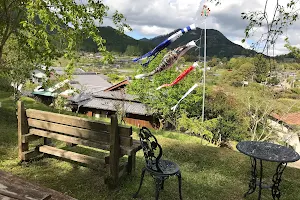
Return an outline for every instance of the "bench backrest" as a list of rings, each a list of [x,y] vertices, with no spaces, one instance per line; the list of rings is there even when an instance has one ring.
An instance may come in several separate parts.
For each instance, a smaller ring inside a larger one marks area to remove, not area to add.
[[[54,113],[31,109],[27,109],[26,113],[28,124],[29,131],[28,132],[29,134],[36,135],[43,137],[47,137],[63,141],[87,146],[107,150],[109,150],[110,140],[110,134],[112,126],[108,123],[81,118],[73,116],[65,115]],[[122,146],[129,147],[133,145],[132,136],[132,128],[118,125],[118,129],[120,137],[120,145]]]

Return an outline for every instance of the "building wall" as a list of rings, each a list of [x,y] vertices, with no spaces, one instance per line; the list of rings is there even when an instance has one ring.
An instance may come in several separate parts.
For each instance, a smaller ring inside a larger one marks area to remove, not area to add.
[[[130,114],[127,114],[126,118],[124,118],[125,122],[132,125],[139,127],[143,127],[144,126],[148,128],[152,128],[157,129],[159,128],[159,120],[154,118],[153,116],[146,116]]]
[[[132,125],[137,127],[141,127],[146,126],[144,127],[158,129],[159,127],[159,120],[154,118],[153,116],[147,116],[131,114],[126,114],[126,117],[124,118],[125,124]],[[103,117],[109,117],[113,114],[115,113],[115,112],[107,110],[91,109],[87,108],[83,108],[81,107],[79,111],[79,112],[88,115],[86,116],[94,117],[98,116]]]

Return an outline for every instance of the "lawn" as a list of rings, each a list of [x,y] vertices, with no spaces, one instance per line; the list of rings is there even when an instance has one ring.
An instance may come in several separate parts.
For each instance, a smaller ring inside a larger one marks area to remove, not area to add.
[[[15,115],[15,107],[10,98],[8,93],[0,92],[0,102],[2,102],[0,110],[0,169],[14,174],[45,186],[67,194],[75,198],[82,200],[118,199],[122,200],[131,199],[132,195],[138,188],[141,170],[144,164],[142,152],[137,153],[137,170],[132,176],[128,176],[120,181],[120,186],[114,190],[109,190],[104,184],[103,179],[104,175],[96,171],[71,163],[52,158],[47,158],[29,163],[24,163],[20,164],[17,159],[17,123]],[[207,145],[198,138],[177,133],[165,132],[154,132],[163,148],[164,158],[172,160],[178,163],[181,168],[183,180],[183,198],[187,200],[214,200],[218,199],[223,200],[237,200],[244,199],[243,194],[247,189],[248,184],[250,163],[249,158],[235,151],[230,150]],[[287,168],[283,176],[282,188],[282,200],[295,200],[300,199],[300,170],[292,168]],[[165,188],[161,193],[161,200],[178,199],[177,180],[174,176],[165,182]],[[143,187],[140,193],[139,199],[154,199],[154,183],[152,178],[146,175]],[[275,170],[275,165],[271,163],[265,163],[264,174],[269,178]],[[24,99],[27,107],[32,107],[45,110],[49,109],[29,99]],[[263,190],[263,199],[272,199],[269,190]],[[246,200],[257,199],[257,192],[246,198]]]

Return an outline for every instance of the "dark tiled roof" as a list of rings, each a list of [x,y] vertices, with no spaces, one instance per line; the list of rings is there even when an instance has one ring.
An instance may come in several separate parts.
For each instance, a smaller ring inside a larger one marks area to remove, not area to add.
[[[93,97],[100,98],[105,98],[117,100],[122,100],[133,101],[137,101],[137,96],[132,95],[121,92],[123,91],[121,90],[117,91],[101,91],[95,92],[93,93]]]
[[[83,92],[69,99],[71,103],[76,104],[81,107],[91,108],[105,110],[116,111],[118,108],[125,109],[125,112],[128,113],[142,115],[151,115],[152,113],[148,107],[144,104],[136,100],[136,96],[131,95],[127,94],[124,94],[120,91],[111,91],[107,92],[101,91],[100,92],[92,93]]]
[[[141,115],[151,115],[150,111],[147,108],[144,104],[136,102],[125,101],[108,99],[102,98],[92,98],[91,100],[85,101],[81,103],[78,104],[83,107],[99,109],[104,110],[116,111],[117,109],[122,108],[124,109],[126,113],[136,114]]]
[[[78,103],[88,100],[92,99],[92,97],[90,93],[86,93],[82,92],[82,93],[76,95],[70,98],[69,100],[74,103]]]
[[[112,84],[108,82],[100,76],[96,74],[87,74],[84,73],[80,74],[74,75],[72,82],[76,84],[72,84],[73,87],[77,89],[86,91],[90,92],[94,92],[101,91],[107,88],[108,87],[112,86]]]

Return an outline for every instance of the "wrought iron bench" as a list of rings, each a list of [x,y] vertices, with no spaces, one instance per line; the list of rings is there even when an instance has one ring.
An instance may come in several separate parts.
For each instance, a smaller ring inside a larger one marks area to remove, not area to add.
[[[142,170],[141,178],[139,187],[137,192],[132,196],[136,199],[141,187],[143,182],[144,176],[146,171],[150,173],[150,175],[154,178],[156,187],[156,192],[155,196],[156,200],[159,198],[159,194],[160,190],[163,190],[164,185],[164,181],[171,176],[178,176],[179,192],[179,196],[182,200],[181,187],[181,173],[178,165],[172,161],[166,160],[161,160],[162,154],[162,148],[157,141],[157,140],[147,127],[142,127],[139,134],[141,145],[144,153],[144,157],[146,162],[146,166]]]

